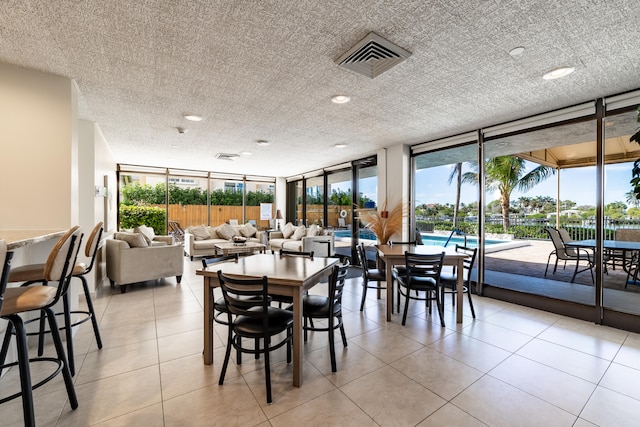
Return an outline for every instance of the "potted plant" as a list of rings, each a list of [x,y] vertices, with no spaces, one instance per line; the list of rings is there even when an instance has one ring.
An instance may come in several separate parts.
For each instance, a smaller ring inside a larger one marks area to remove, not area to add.
[[[366,224],[365,227],[372,230],[381,244],[387,244],[393,235],[401,235],[403,218],[406,214],[406,210],[401,202],[396,203],[390,210],[388,207],[387,200],[380,205],[380,210],[364,210],[360,212],[361,217]]]

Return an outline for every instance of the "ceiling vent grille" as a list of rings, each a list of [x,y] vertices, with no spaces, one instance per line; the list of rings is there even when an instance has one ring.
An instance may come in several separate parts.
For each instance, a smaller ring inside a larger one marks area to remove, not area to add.
[[[411,53],[372,32],[339,58],[336,62],[339,66],[371,78],[374,78],[411,56]]]
[[[237,154],[221,153],[217,153],[215,156],[216,159],[233,161],[236,158],[240,156]]]

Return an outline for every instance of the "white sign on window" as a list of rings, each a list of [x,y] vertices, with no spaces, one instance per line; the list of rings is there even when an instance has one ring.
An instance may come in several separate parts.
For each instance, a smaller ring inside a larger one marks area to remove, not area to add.
[[[263,220],[268,220],[272,219],[272,204],[270,203],[261,203],[260,206],[260,219]]]

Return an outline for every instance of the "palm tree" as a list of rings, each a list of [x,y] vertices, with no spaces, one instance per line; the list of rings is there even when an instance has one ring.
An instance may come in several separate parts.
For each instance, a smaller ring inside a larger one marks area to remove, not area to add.
[[[500,194],[500,203],[503,220],[503,228],[506,233],[509,226],[509,210],[511,193],[515,190],[526,192],[555,173],[555,169],[546,166],[540,165],[529,172],[525,173],[525,160],[514,156],[498,156],[486,161],[485,168],[487,190],[493,191],[497,190]],[[466,172],[462,178],[463,182],[473,183],[478,184],[477,172]]]
[[[454,209],[453,225],[456,230],[458,227],[458,220],[460,201],[461,194],[462,174],[462,163],[459,162],[453,167],[448,179],[448,183],[450,186],[455,176],[456,178],[456,199]]]

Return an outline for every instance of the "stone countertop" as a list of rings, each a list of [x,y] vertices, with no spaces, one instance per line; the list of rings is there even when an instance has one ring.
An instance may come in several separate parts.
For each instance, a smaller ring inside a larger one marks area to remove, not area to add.
[[[0,229],[0,240],[5,240],[7,243],[7,250],[13,250],[22,247],[60,237],[67,231],[65,230],[41,229]]]

